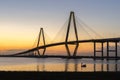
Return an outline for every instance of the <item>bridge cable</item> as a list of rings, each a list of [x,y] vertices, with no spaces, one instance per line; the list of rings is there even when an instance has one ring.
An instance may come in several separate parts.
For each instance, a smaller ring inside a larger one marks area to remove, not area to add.
[[[78,28],[80,28],[79,27],[83,29],[87,34],[90,38],[94,39],[90,33],[77,21],[79,20],[76,20],[76,22],[78,25],[77,29]],[[80,29],[78,29],[78,30],[79,30]]]
[[[56,34],[55,36],[51,42],[52,43],[58,42],[63,40],[64,41],[65,40],[67,27],[66,26],[68,23],[68,18],[60,29]],[[56,40],[56,41],[55,42],[55,40]]]
[[[99,34],[94,30],[91,28],[80,19],[77,17],[77,21],[78,19],[81,23],[82,24],[88,29],[93,32],[93,33],[101,38],[105,38]]]

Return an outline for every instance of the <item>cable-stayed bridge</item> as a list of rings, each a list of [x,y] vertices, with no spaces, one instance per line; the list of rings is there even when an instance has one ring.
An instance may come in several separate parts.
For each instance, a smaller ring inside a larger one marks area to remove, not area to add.
[[[58,58],[56,57],[60,58],[58,57],[65,58],[89,58],[98,59],[96,58],[103,59],[120,59],[120,57],[118,55],[118,44],[120,41],[120,37],[108,38],[94,39],[90,39],[80,40],[78,35],[78,31],[77,28],[76,21],[75,17],[74,12],[70,12],[70,16],[67,24],[67,28],[65,37],[64,41],[57,42],[46,44],[46,37],[45,37],[43,28],[41,28],[39,34],[37,43],[36,47],[33,48],[22,52],[16,53],[11,55],[7,55],[7,56],[18,57],[40,57],[38,58],[43,57],[41,58],[48,57],[53,57]],[[92,56],[77,56],[78,48],[80,43],[93,43],[94,51],[94,55]],[[66,50],[67,52],[67,56],[63,56],[45,55],[46,50],[48,47],[59,46],[61,45],[65,45]],[[74,34],[74,40],[69,40],[69,37],[72,35],[70,34],[71,28]],[[70,51],[69,44],[70,45],[75,45],[75,48],[72,54]],[[107,55],[105,57],[104,54],[104,43],[106,43],[106,51]],[[101,44],[101,49],[99,50],[97,50],[97,48],[96,44],[99,43]],[[114,46],[114,50],[112,49],[111,51],[110,47],[110,43],[114,43],[115,44]],[[111,56],[109,55],[112,51],[115,55],[116,56]],[[100,54],[101,52],[101,56],[99,56],[95,55],[99,52]],[[43,45],[40,45],[40,43],[42,40]],[[41,54],[40,51],[42,48],[43,50],[43,51]],[[90,35],[89,32],[88,34]]]

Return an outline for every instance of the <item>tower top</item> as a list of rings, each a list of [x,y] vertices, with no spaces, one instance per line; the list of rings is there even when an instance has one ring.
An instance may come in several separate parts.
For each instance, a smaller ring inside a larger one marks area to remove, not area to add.
[[[72,14],[74,14],[74,11],[69,12]]]

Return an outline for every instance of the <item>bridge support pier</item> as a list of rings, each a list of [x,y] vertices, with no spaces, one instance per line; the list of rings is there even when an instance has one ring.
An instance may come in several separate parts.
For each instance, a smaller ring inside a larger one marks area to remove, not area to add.
[[[109,57],[109,42],[107,42],[107,61]]]
[[[71,25],[71,21],[73,21],[74,29],[76,41],[77,42],[73,44],[77,46],[75,48],[72,56],[76,56],[79,45],[78,40],[78,36],[76,24],[74,12],[71,12],[70,15],[68,25],[66,36],[65,43],[66,41],[65,46],[69,57],[70,56],[71,56],[70,50],[68,44],[69,46],[68,42],[69,38],[68,40],[69,36],[69,34]]]
[[[37,52],[40,57],[40,53],[38,48]]]
[[[118,52],[117,54],[118,47],[117,49],[117,42],[115,42],[115,56],[117,61]]]
[[[40,52],[38,48],[37,51],[36,49],[33,53],[34,56],[38,56],[36,55],[40,56]]]
[[[104,46],[102,41],[101,46],[101,47],[102,59],[103,61],[103,55],[104,57],[103,52],[103,46]]]
[[[94,42],[94,61],[96,58],[96,54],[97,52],[101,52],[101,56],[103,61],[103,55],[104,57],[103,52],[103,45],[104,47],[103,42],[100,42],[101,44],[101,50],[97,50],[96,45],[96,43],[99,43],[97,42]]]
[[[94,42],[94,61],[96,58],[96,42]]]
[[[70,55],[71,57],[70,52],[69,48],[67,44],[65,44],[66,49],[69,57]]]
[[[117,43],[119,42],[114,42],[115,44],[115,49],[113,50],[109,49],[110,46],[109,45],[110,42],[107,42],[107,60],[109,60],[109,53],[111,52],[115,52],[115,59],[117,60],[118,53],[117,52]]]
[[[40,53],[39,48],[41,36],[42,36],[43,42],[44,47],[46,45],[45,40],[44,32],[43,28],[40,28],[40,30],[38,38],[37,48],[37,52],[40,57]],[[46,50],[46,48],[42,48],[44,49],[41,55],[44,55]]]

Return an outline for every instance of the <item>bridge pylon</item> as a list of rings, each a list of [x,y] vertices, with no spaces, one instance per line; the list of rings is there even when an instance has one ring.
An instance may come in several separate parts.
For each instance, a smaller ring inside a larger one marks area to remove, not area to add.
[[[73,44],[76,45],[73,53],[73,56],[76,56],[79,45],[79,42],[78,42],[78,33],[77,33],[76,21],[75,21],[75,15],[74,15],[74,12],[72,11],[70,12],[70,17],[69,17],[68,27],[67,28],[66,38],[65,41],[66,43],[65,43],[65,46],[68,54],[68,56],[71,56],[71,52],[70,52],[69,46],[68,46],[69,44],[68,44],[68,39],[70,35],[69,35],[70,34],[69,32],[70,32],[71,21],[73,21],[74,31],[75,32],[76,43]],[[73,20],[72,20],[73,19]]]
[[[40,28],[39,36],[38,36],[37,49],[37,53],[39,56],[42,55],[44,55],[46,50],[46,48],[43,48],[43,50],[42,54],[40,54],[39,48],[40,44],[41,38],[43,39],[43,46],[45,46],[46,45],[45,40],[44,32],[43,28]]]

